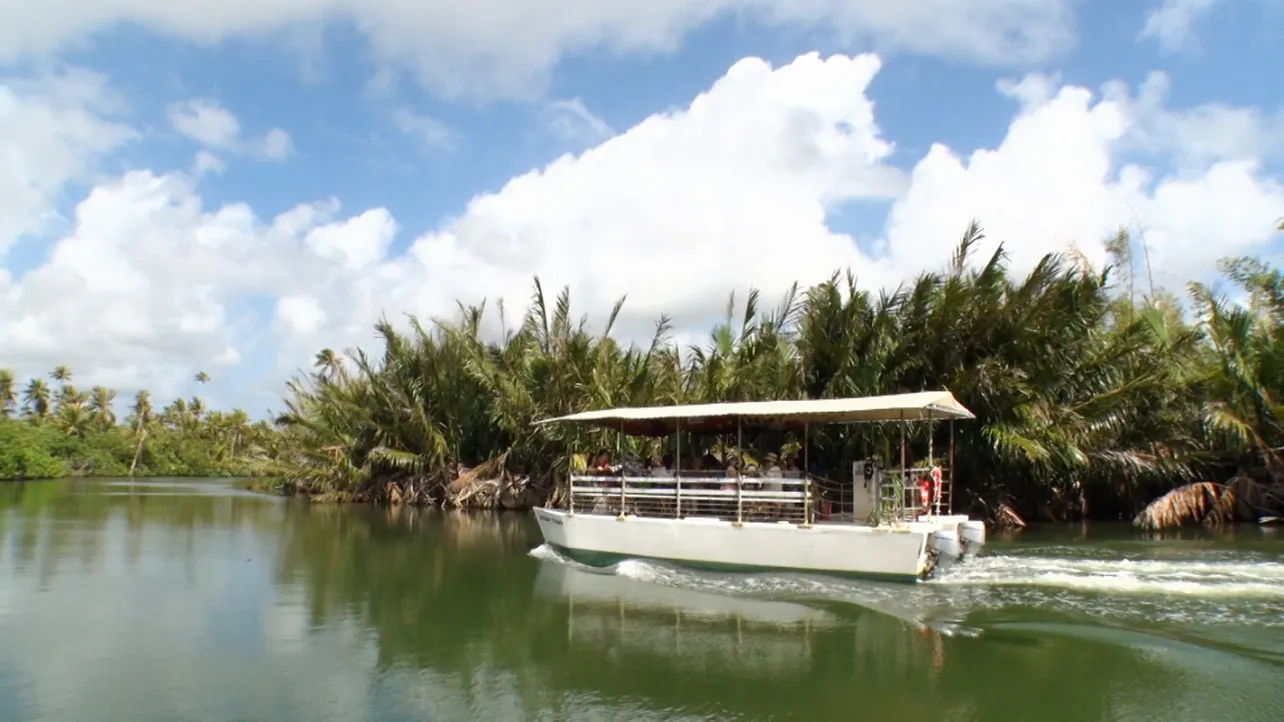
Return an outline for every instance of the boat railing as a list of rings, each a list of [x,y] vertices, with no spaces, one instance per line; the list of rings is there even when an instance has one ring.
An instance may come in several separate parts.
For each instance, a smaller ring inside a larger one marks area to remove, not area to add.
[[[671,518],[703,517],[739,521],[807,523],[811,518],[812,500],[811,480],[801,475],[794,477],[730,477],[693,472],[672,476],[652,476],[573,474],[571,480],[570,509],[573,513]]]
[[[911,521],[927,515],[950,515],[952,508],[952,471],[942,466],[918,466],[907,470],[887,469],[883,471],[877,509],[879,521],[886,522]],[[933,469],[939,471],[939,482],[933,479]]]

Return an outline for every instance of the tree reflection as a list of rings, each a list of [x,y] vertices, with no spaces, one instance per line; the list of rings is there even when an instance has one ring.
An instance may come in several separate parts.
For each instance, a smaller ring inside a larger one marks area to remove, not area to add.
[[[540,542],[528,518],[509,515],[474,516],[421,510],[390,511],[314,505],[287,516],[281,582],[305,586],[315,627],[357,617],[377,634],[380,665],[389,669],[426,668],[448,676],[466,693],[487,694],[476,682],[501,669],[512,674],[531,715],[571,699],[593,698],[623,709],[642,708],[716,717],[789,718],[1026,719],[1038,709],[1040,719],[1113,719],[1109,680],[1148,677],[1146,660],[1130,649],[1105,641],[1049,635],[1013,627],[977,638],[951,637],[909,620],[848,604],[727,598],[679,588],[648,589],[649,583],[579,571],[525,553]]]
[[[1143,718],[1186,694],[1183,709],[1198,719],[1198,690],[1209,689],[1232,655],[1175,638],[1155,641],[1162,630],[1109,628],[1097,619],[1054,614],[1018,594],[982,610],[994,590],[931,595],[910,584],[878,587],[885,604],[759,591],[742,577],[692,574],[651,581],[591,572],[527,554],[540,540],[532,521],[522,514],[470,515],[419,509],[309,504],[235,492],[224,484],[172,486],[73,481],[0,485],[0,573],[47,583],[59,575],[92,574],[104,565],[145,559],[182,560],[180,579],[160,578],[172,590],[199,577],[225,584],[229,544],[253,534],[255,549],[274,552],[267,574],[241,573],[234,596],[184,600],[193,615],[219,615],[219,634],[268,635],[260,626],[272,603],[283,618],[307,620],[288,658],[257,640],[235,647],[248,664],[314,676],[309,670],[332,670],[422,717],[434,699],[459,699],[476,716],[503,707],[530,717],[568,718],[581,714],[714,718],[1089,720]],[[954,602],[954,621],[982,630],[979,636],[948,636],[922,623],[942,600]],[[1203,700],[1226,706],[1228,684],[1256,684],[1261,669],[1245,667]],[[362,641],[359,654],[332,641],[355,630]],[[212,651],[200,629],[187,653],[199,657]],[[176,591],[152,600],[186,599]],[[306,666],[312,655],[326,657],[314,667]]]

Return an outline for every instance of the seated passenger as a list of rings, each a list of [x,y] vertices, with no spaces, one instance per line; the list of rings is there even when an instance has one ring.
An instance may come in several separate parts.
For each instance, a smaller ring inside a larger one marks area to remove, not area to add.
[[[652,457],[651,464],[649,471],[649,476],[660,478],[674,478],[674,472],[667,468],[667,463],[659,457]]]
[[[795,457],[791,455],[785,457],[784,464],[782,471],[782,476],[785,478],[789,478],[794,479],[801,478],[802,474],[796,463]]]
[[[590,467],[591,472],[598,475],[606,475],[612,473],[614,470],[611,463],[611,456],[608,450],[604,448],[598,451],[593,457],[593,461]]]
[[[778,479],[782,478],[784,474],[778,463],[778,456],[774,453],[768,453],[763,461],[766,468],[764,476],[771,480],[765,483],[765,489],[769,491],[782,491],[783,487],[782,483]]]

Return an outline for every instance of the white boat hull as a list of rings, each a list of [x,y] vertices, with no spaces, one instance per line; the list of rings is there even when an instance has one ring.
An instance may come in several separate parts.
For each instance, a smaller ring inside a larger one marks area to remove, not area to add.
[[[699,566],[739,569],[778,569],[918,580],[931,572],[940,556],[958,557],[962,552],[960,525],[952,519],[879,527],[823,523],[807,527],[789,523],[745,522],[741,524],[707,517],[661,518],[629,515],[573,514],[562,510],[535,508],[535,515],[545,541],[560,552],[584,563],[602,565],[626,558],[646,558]]]

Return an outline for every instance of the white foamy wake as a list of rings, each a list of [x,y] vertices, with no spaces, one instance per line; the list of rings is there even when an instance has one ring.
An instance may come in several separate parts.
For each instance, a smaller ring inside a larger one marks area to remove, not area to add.
[[[996,555],[977,558],[948,570],[929,584],[954,586],[973,585],[996,587],[1007,586],[1057,587],[1075,590],[1118,594],[1175,595],[1211,598],[1284,598],[1284,564],[1275,561],[1137,560]]]
[[[1044,612],[1115,619],[1126,624],[1130,622],[1239,625],[1252,624],[1258,628],[1284,629],[1284,563],[1275,560],[1228,557],[1224,562],[1211,559],[1111,559],[1088,548],[1085,557],[1076,557],[1073,549],[1038,549],[1036,554],[985,555],[954,566],[926,584],[890,583],[781,572],[756,574],[710,573],[639,560],[627,560],[608,568],[592,568],[577,564],[544,546],[530,552],[537,558],[593,572],[689,590],[730,596],[801,602],[820,601],[854,605],[953,635],[953,627],[977,612],[1001,612],[1010,609],[1038,609]]]

